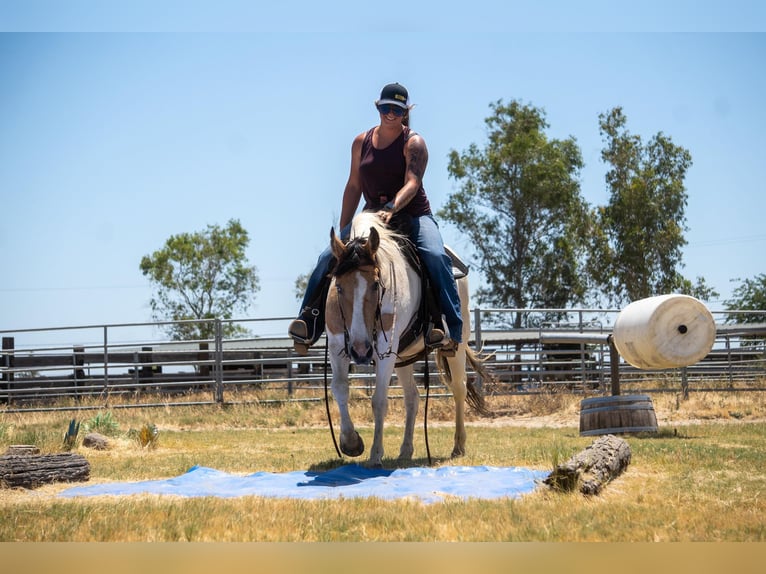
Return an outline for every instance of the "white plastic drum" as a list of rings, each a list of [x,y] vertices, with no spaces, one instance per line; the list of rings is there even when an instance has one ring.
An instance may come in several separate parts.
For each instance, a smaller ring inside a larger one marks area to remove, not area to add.
[[[688,366],[696,363],[705,357],[711,350],[715,339],[716,327],[711,313],[703,303],[691,296],[674,294],[657,296],[635,301],[622,310],[618,316],[613,331],[613,340],[619,353],[629,364],[641,369],[658,369]]]

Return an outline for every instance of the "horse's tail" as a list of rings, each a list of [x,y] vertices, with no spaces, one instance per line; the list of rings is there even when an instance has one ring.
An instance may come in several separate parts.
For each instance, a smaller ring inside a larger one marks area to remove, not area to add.
[[[493,412],[487,406],[484,397],[476,387],[474,383],[466,380],[467,395],[466,396],[466,402],[482,416],[493,416]],[[489,357],[481,357],[471,348],[465,345],[466,358],[476,373],[486,380],[495,381],[495,376],[485,367],[484,363]],[[436,356],[440,372],[446,373],[451,377],[448,361],[446,356],[445,356],[437,350]]]

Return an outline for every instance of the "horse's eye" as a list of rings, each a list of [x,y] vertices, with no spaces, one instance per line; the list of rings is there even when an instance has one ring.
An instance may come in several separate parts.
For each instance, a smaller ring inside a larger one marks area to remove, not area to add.
[[[371,289],[374,291],[378,291],[380,285],[379,281],[374,281],[371,286]]]
[[[343,291],[341,286],[340,285],[336,285],[336,290],[338,295],[341,295]]]

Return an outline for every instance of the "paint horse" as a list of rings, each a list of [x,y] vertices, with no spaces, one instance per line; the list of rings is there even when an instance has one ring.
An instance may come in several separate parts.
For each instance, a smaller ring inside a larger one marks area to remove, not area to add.
[[[407,261],[397,234],[389,228],[372,212],[362,212],[353,219],[349,243],[344,243],[331,230],[331,248],[336,259],[325,308],[327,341],[332,371],[331,389],[340,413],[340,450],[350,457],[360,456],[365,448],[363,440],[355,428],[349,413],[349,367],[352,362],[359,365],[375,364],[375,389],[372,396],[374,435],[368,465],[381,467],[384,454],[383,439],[384,420],[387,412],[389,384],[394,370],[403,389],[405,409],[405,428],[399,454],[399,460],[411,460],[413,453],[413,432],[420,399],[414,376],[414,362],[420,357],[427,357],[422,334],[404,349],[399,348],[403,336],[418,313],[423,296],[420,273]],[[466,360],[481,376],[490,376],[483,367],[482,360],[466,343],[470,334],[467,276],[457,280],[463,320],[462,342],[453,356],[436,350],[436,361],[440,377],[452,392],[455,404],[455,427],[453,457],[465,455],[465,402],[486,415],[482,399],[472,385],[467,385]]]

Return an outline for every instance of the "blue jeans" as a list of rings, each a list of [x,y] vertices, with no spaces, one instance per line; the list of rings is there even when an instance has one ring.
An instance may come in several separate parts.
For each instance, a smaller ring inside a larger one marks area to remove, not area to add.
[[[456,284],[453,274],[451,259],[446,253],[437,222],[430,214],[411,218],[410,238],[416,246],[422,263],[425,268],[438,295],[440,308],[445,317],[450,337],[457,342],[462,342],[462,326],[461,307]],[[333,256],[329,246],[318,258],[316,267],[309,279],[301,308],[303,309],[310,305],[316,295],[317,290],[328,273],[333,262]],[[341,230],[340,238],[344,240],[348,239],[350,232],[350,224]]]

